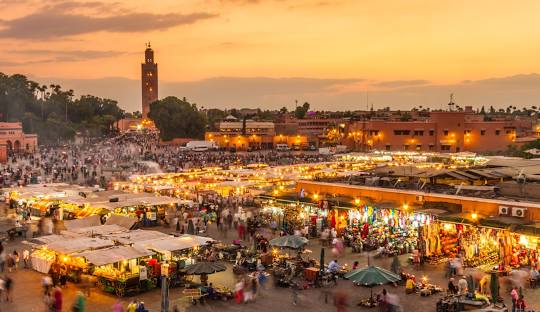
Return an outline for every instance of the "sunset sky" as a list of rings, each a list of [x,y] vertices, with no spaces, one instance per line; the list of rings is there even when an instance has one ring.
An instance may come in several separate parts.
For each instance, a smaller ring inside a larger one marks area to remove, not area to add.
[[[169,95],[184,96],[204,107],[257,107],[266,108],[293,107],[295,99],[310,102],[315,109],[364,109],[367,103],[376,107],[409,108],[416,105],[438,107],[445,104],[452,91],[460,105],[529,106],[540,103],[540,41],[540,1],[462,1],[404,0],[382,1],[348,0],[177,0],[140,1],[0,0],[0,72],[25,74],[36,80],[47,83],[56,82],[81,94],[88,93],[117,99],[124,108],[135,111],[140,105],[139,77],[145,42],[151,41],[159,65],[160,97]]]

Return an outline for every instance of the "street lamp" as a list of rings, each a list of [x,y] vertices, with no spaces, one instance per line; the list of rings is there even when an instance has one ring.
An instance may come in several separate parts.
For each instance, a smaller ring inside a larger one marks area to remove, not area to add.
[[[169,271],[169,264],[167,263],[162,263],[161,266],[161,312],[168,312],[169,310],[169,285],[168,281]]]

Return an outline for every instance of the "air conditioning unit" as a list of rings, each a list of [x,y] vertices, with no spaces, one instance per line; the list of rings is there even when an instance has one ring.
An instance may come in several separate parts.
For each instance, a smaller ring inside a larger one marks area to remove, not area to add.
[[[525,215],[526,208],[513,207],[512,210],[512,216],[514,217],[518,217],[522,218],[526,216]]]
[[[499,215],[502,216],[508,216],[510,211],[510,208],[506,206],[500,206],[499,209]]]

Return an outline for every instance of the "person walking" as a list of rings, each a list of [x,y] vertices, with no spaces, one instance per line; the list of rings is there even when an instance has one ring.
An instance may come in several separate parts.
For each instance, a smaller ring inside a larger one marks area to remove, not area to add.
[[[53,301],[54,299],[53,305],[54,311],[59,312],[63,311],[62,310],[63,304],[63,295],[61,290],[60,287],[56,286],[53,290]]]
[[[112,312],[123,312],[123,307],[121,301],[117,299],[115,303],[113,304],[112,308]]]
[[[25,269],[29,268],[30,254],[29,250],[25,249],[24,251],[23,249],[23,257],[24,267]]]
[[[522,296],[521,294],[516,302],[516,311],[519,312],[525,312],[526,306],[527,308],[524,298],[523,294]]]
[[[12,255],[14,264],[14,270],[17,271],[19,266],[20,260],[20,256],[18,252],[16,251],[18,250],[14,250]]]
[[[83,312],[85,311],[86,299],[84,295],[81,291],[77,291],[77,292],[74,304],[73,303],[72,310],[74,312]]]
[[[238,305],[244,301],[244,283],[243,279],[239,279],[237,283],[235,285],[235,300]]]
[[[130,302],[130,303],[127,307],[126,312],[136,312],[137,310],[137,305],[138,307],[137,300],[135,299]]]
[[[516,307],[516,305],[519,298],[518,292],[518,288],[515,286],[514,286],[510,294],[511,295],[512,305],[512,312],[516,312],[517,305]]]
[[[251,279],[248,277],[246,277],[244,281],[244,303],[247,303],[253,300],[253,290],[251,284]]]

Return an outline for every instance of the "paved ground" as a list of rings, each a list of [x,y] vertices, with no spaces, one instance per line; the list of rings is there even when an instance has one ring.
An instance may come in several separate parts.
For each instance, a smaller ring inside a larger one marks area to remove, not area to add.
[[[272,283],[268,283],[266,289],[262,291],[256,302],[244,305],[238,305],[232,302],[213,302],[203,305],[189,306],[188,311],[252,311],[256,309],[262,312],[274,312],[278,309],[290,311],[335,311],[331,297],[326,304],[321,289],[310,289],[301,291],[299,297],[300,302],[295,307],[292,303],[292,293],[290,289],[274,288]],[[0,312],[37,311],[46,311],[42,299],[40,282],[42,275],[36,272],[24,269],[11,274],[14,281],[14,301],[9,303],[0,302]],[[405,295],[403,287],[394,287],[389,285],[385,288],[391,293],[399,294],[404,311],[435,311],[435,304],[441,295],[434,295],[430,297],[421,297],[417,294]],[[432,283],[442,286],[447,284],[441,266],[426,266],[417,270],[406,264],[406,256],[402,256],[400,261],[404,266],[405,271],[415,273],[417,277],[427,276]],[[359,299],[368,297],[371,289],[354,286],[348,281],[340,280],[338,287],[328,288],[332,291],[341,290],[349,294],[350,311],[369,310],[355,306]],[[111,307],[118,299],[111,295],[95,290],[88,299],[87,312],[100,312],[111,311]],[[160,311],[160,289],[151,291],[135,297],[144,301],[149,311]],[[234,282],[234,276],[231,269],[211,276],[209,281],[219,284],[231,286]],[[531,308],[540,308],[540,290],[526,289],[524,293]],[[367,264],[367,256],[363,254],[354,254],[348,251],[339,259],[340,263],[351,263],[356,260],[363,264]],[[65,303],[64,311],[69,311],[75,294],[78,289],[76,285],[70,284],[64,291]],[[389,268],[391,259],[387,258],[372,259],[372,262],[382,267]],[[313,251],[312,256],[318,258],[320,247],[317,241],[312,241],[307,247]],[[181,289],[171,289],[170,296],[173,302],[180,298]],[[20,249],[25,245],[20,241],[8,242],[8,250],[15,248]],[[210,236],[220,239],[221,235],[213,227],[209,232]],[[129,297],[120,299],[126,305],[133,298]],[[328,251],[326,259],[327,263],[332,259]],[[373,292],[380,292],[383,287],[376,287]],[[508,303],[509,295],[505,292],[504,297]],[[233,233],[229,232],[229,239],[232,239]],[[170,229],[158,229],[166,232]]]

